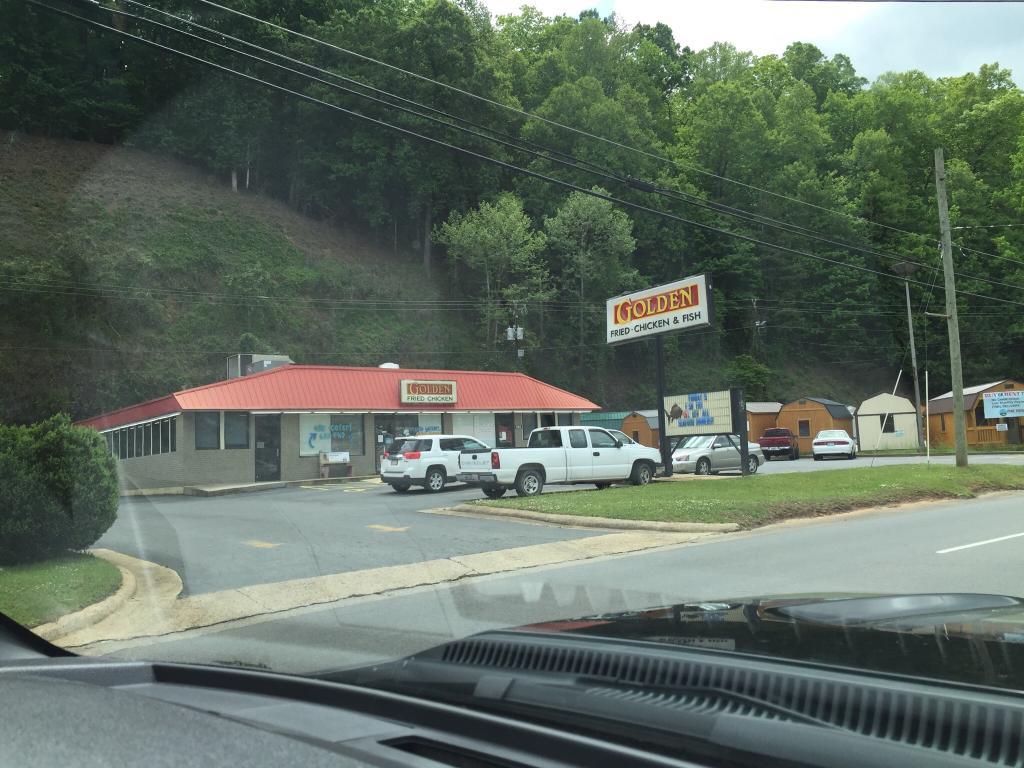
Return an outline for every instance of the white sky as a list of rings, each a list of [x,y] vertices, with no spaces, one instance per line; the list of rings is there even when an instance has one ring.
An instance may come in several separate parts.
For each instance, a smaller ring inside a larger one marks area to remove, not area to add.
[[[732,42],[739,50],[780,54],[791,41],[813,42],[827,54],[847,53],[859,74],[871,79],[888,70],[920,69],[934,77],[975,72],[981,64],[995,61],[1013,70],[1019,85],[1024,81],[1024,3],[920,2],[822,2],[753,0],[536,0],[530,3],[549,16],[564,13],[575,16],[583,9],[596,7],[603,17],[612,11],[627,24],[664,22],[672,28],[677,41],[697,51],[716,41]],[[514,13],[523,4],[522,0],[484,0],[494,14]]]

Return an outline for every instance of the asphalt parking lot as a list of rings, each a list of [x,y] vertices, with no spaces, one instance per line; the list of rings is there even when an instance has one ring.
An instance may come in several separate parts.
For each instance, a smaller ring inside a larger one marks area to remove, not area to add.
[[[520,522],[425,514],[420,510],[453,505],[482,496],[479,491],[456,485],[434,494],[419,489],[400,495],[376,480],[290,488],[215,497],[162,496],[125,498],[121,503],[117,521],[96,545],[172,568],[180,574],[187,595],[336,573],[410,563],[599,535],[605,531],[559,528]]]

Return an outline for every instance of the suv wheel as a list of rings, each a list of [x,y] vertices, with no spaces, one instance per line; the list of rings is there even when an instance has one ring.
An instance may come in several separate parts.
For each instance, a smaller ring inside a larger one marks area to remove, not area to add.
[[[482,489],[485,496],[490,499],[497,499],[501,497],[505,494],[506,490],[503,486],[496,486],[494,487],[486,487]]]
[[[428,491],[433,492],[437,492],[443,489],[446,479],[444,470],[436,467],[432,467],[428,471],[425,478],[425,486]]]
[[[517,478],[515,488],[518,496],[527,497],[539,495],[542,491],[543,487],[543,478],[538,470],[530,469],[521,472]]]
[[[410,490],[410,485],[402,483],[402,484],[397,483],[392,485],[393,490],[398,493],[405,493]]]

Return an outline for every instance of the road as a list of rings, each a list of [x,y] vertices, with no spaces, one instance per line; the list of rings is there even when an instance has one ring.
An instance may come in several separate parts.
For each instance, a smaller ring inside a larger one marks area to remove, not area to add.
[[[184,581],[184,596],[335,573],[404,564],[598,535],[595,531],[555,528],[511,522],[421,514],[422,510],[453,505],[482,497],[478,490],[454,485],[435,495],[418,488],[401,495],[375,480],[329,485],[309,486],[218,497],[138,497],[122,500],[117,521],[97,545],[175,569]],[[771,474],[921,463],[923,458],[909,456],[876,459],[769,461],[758,472]],[[972,461],[1024,465],[1024,454],[973,456]],[[952,465],[953,456],[934,457],[934,463]],[[546,492],[572,490],[574,486],[548,486]]]
[[[759,469],[760,473],[768,474],[846,469],[912,464],[923,464],[927,461],[926,457],[914,456],[857,456],[854,460],[830,458],[817,462],[810,458],[802,458],[796,461],[777,459],[767,462]],[[969,456],[970,463],[1024,466],[1024,452],[1015,454],[973,454]],[[955,456],[943,455],[930,457],[931,464],[943,466],[955,466]]]
[[[245,664],[302,673],[347,667],[401,656],[447,640],[485,630],[603,612],[645,608],[684,600],[822,592],[932,592],[936,591],[1024,593],[1024,521],[1020,517],[1024,494],[1003,494],[976,500],[949,502],[831,520],[803,521],[713,539],[702,543],[527,570],[288,611],[121,646],[113,654],[122,657]],[[466,492],[452,491],[453,499]]]

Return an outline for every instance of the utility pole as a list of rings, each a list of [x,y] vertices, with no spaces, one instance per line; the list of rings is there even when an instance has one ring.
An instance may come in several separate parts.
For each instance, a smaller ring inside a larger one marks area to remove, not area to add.
[[[943,152],[942,148],[937,148],[934,153],[935,163],[935,174],[945,286],[947,328],[949,339],[956,463],[956,467],[966,467],[968,463],[962,368],[951,239],[946,190],[946,181]]]
[[[910,349],[911,353],[914,388],[916,425],[919,451],[925,450],[922,421],[920,391],[916,353],[915,337],[908,277],[915,271],[916,265],[910,262],[902,262],[892,266],[893,271],[904,277],[907,313]]]

